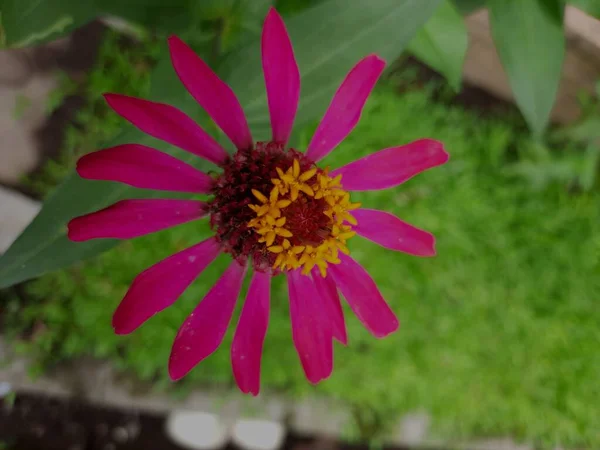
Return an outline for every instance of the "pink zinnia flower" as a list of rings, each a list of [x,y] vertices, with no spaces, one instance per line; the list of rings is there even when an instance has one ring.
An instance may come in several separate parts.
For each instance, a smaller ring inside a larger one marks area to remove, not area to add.
[[[241,391],[257,395],[260,383],[260,361],[268,323],[271,277],[282,273],[287,277],[293,340],[307,379],[314,384],[331,375],[333,363],[333,338],[346,345],[347,337],[338,291],[342,293],[355,315],[374,336],[383,337],[396,330],[399,323],[366,270],[351,257],[345,242],[357,234],[387,248],[419,256],[434,256],[434,237],[386,212],[363,208],[351,202],[349,192],[392,188],[425,170],[445,163],[449,157],[438,141],[423,139],[404,146],[387,148],[332,171],[316,167],[316,163],[332,151],[355,127],[367,98],[386,65],[376,54],[365,57],[350,71],[333,98],[305,153],[286,147],[297,109],[300,89],[300,75],[284,22],[273,8],[265,19],[262,35],[262,60],[272,127],[272,141],[254,143],[242,108],[232,90],[183,42],[175,36],[168,39],[172,63],[182,83],[238,149],[232,157],[187,115],[172,106],[115,94],[106,94],[107,103],[120,115],[146,133],[216,164],[223,171],[214,178],[158,150],[137,144],[125,144],[86,155],[79,160],[77,170],[82,178],[115,181],[142,188],[213,195],[209,202],[179,199],[123,200],[107,208],[72,220],[69,224],[69,238],[77,242],[97,238],[132,238],[207,216],[216,235],[163,260],[138,275],[113,316],[113,326],[117,334],[131,333],[149,318],[171,305],[221,251],[232,255],[233,262],[182,325],[174,341],[169,362],[169,376],[176,381],[219,347],[228,328],[248,265],[254,267],[252,278],[230,350],[234,376]]]

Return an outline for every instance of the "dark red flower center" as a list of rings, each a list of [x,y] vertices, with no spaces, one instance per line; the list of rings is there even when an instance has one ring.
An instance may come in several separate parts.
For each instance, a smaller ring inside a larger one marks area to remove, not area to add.
[[[276,255],[268,251],[264,243],[258,243],[260,236],[247,224],[257,215],[249,206],[257,201],[251,190],[255,190],[268,195],[273,187],[272,179],[278,178],[277,167],[284,171],[292,166],[294,159],[298,160],[303,171],[310,169],[313,164],[303,154],[293,149],[286,149],[281,143],[271,142],[258,142],[253,149],[236,151],[223,166],[223,171],[215,181],[213,192],[214,198],[209,202],[210,224],[223,250],[241,263],[246,263],[250,257],[256,269],[263,271],[270,269],[274,263]],[[323,205],[319,204],[293,206],[297,216],[291,211],[286,215],[300,235],[305,236],[310,231],[303,231],[305,226],[309,229],[308,221],[323,216]]]

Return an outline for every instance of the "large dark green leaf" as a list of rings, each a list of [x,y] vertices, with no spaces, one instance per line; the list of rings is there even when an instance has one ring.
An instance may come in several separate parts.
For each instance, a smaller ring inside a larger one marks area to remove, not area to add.
[[[92,20],[99,16],[108,14],[118,16],[135,23],[156,29],[169,30],[176,33],[190,24],[189,4],[191,0],[66,0],[0,0],[0,47],[22,47],[55,39]]]
[[[444,0],[437,9],[434,14],[418,32],[409,45],[409,51],[420,60],[443,75],[454,90],[458,92],[461,86],[463,65],[468,45],[468,36],[466,26],[461,15],[449,0]]]
[[[213,22],[213,30],[220,30],[219,46],[222,53],[227,54],[237,49],[245,47],[248,43],[260,36],[264,19],[269,9],[273,4],[274,0],[206,0],[195,5],[197,13],[203,20],[208,20]]]
[[[147,27],[151,29],[164,31],[170,33],[179,33],[186,28],[192,23],[193,17],[190,13],[190,5],[193,0],[94,0],[98,14],[106,14],[120,17],[128,21]]]
[[[334,92],[348,70],[362,57],[374,51],[390,61],[398,57],[414,34],[433,12],[438,4],[439,0],[330,0],[289,20],[288,25],[302,74],[302,98],[297,117],[298,124],[317,119],[323,114]],[[101,208],[121,198],[140,195],[138,191],[118,184],[86,181],[73,175],[63,183],[46,203],[40,213],[6,253],[0,259],[0,288],[35,277],[99,253],[111,246],[112,242],[71,243],[65,236],[67,222],[73,217]],[[256,137],[263,138],[268,134],[269,125],[263,76],[261,70],[259,41],[230,59],[222,73],[237,93],[246,111]],[[173,104],[199,118],[198,110],[178,82],[165,59],[154,74],[152,99]],[[157,142],[130,129],[118,141],[144,142],[157,146]]]
[[[555,100],[560,80],[565,50],[565,40],[563,32],[563,24],[564,6],[561,0],[489,0],[491,28],[495,44],[509,79],[516,101],[530,128],[536,135],[540,135],[547,125],[552,107]]]
[[[456,8],[461,14],[466,15],[476,10],[484,7],[486,2],[485,0],[452,0],[452,2]]]
[[[0,0],[0,48],[6,46],[19,47],[56,38],[91,20],[95,14],[93,0]]]

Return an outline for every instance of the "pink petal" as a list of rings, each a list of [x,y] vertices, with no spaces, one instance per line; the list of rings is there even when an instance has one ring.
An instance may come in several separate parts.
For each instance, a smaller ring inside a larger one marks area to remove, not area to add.
[[[148,234],[202,217],[206,214],[205,203],[193,200],[177,200],[159,199],[139,200],[124,200],[96,212],[75,218],[68,223],[68,236],[70,240],[78,242],[98,238],[105,238],[128,239]]]
[[[300,75],[290,40],[283,21],[275,9],[271,8],[265,20],[262,36],[262,62],[267,92],[272,128],[272,140],[278,142],[287,143],[290,135],[297,110],[300,91]]]
[[[343,188],[350,191],[361,191],[385,189],[399,185],[416,175],[426,170],[448,162],[449,156],[445,151],[442,143],[431,139],[421,139],[403,146],[389,148],[382,150],[350,163],[333,171],[330,176],[342,175]]]
[[[415,227],[401,220],[388,212],[368,209],[359,209],[352,212],[352,214],[357,220],[359,224],[352,228],[360,235],[386,248],[418,256],[426,257],[435,255],[435,239],[433,235],[425,231]]]
[[[112,322],[116,334],[127,334],[132,332],[152,316],[170,306],[185,290],[200,273],[215,259],[219,252],[219,245],[213,237],[169,257],[152,266],[137,276],[114,314]]]
[[[340,342],[345,345],[347,344],[347,334],[343,312],[340,300],[334,280],[329,276],[323,278],[318,269],[314,268],[312,271],[312,276],[314,281],[315,287],[320,295],[323,305],[323,307],[327,309],[327,314],[331,322],[333,337]]]
[[[241,391],[245,393],[251,393],[255,396],[259,394],[260,384],[260,369],[263,346],[269,319],[269,307],[271,274],[255,272],[251,282],[233,340],[231,351],[231,359],[234,376]]]
[[[340,253],[341,264],[328,266],[328,272],[333,278],[336,284],[357,317],[374,336],[381,338],[395,331],[399,325],[398,320],[383,298],[374,281],[363,267],[350,257]]]
[[[337,91],[314,135],[308,147],[306,156],[316,162],[323,158],[337,146],[352,130],[358,122],[364,105],[382,72],[385,66],[385,61],[375,55],[369,55],[363,59],[350,71]]]
[[[210,176],[175,158],[152,148],[137,144],[125,144],[84,155],[78,160],[76,170],[81,177],[86,179],[112,181],[124,183],[135,187],[171,191],[199,193],[209,193],[214,182]]]
[[[172,380],[177,380],[182,378],[196,365],[215,351],[221,343],[227,330],[241,287],[245,272],[245,267],[234,261],[210,290],[199,304],[183,323],[176,336],[173,345],[169,361],[169,374]]]
[[[321,300],[311,278],[301,274],[300,270],[295,270],[287,273],[290,302],[290,310],[293,338],[294,343],[306,376],[309,381],[314,384],[330,376],[333,368],[333,350],[331,325],[326,312],[321,306]]]
[[[117,113],[142,131],[150,135],[201,157],[216,164],[221,164],[226,160],[227,154],[220,144],[200,127],[188,116],[177,108],[166,104],[153,102],[142,99],[116,94],[104,94],[105,98],[110,107]]]
[[[172,63],[177,74],[183,84],[200,105],[205,109],[214,121],[230,139],[238,149],[250,149],[253,145],[252,138],[242,107],[230,87],[221,80],[208,66],[202,59],[197,56],[191,48],[176,36],[171,36],[168,40]]]

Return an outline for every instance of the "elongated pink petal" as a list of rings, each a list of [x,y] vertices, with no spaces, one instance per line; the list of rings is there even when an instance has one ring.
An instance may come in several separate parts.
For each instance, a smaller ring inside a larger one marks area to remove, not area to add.
[[[262,35],[262,62],[271,119],[273,141],[287,143],[290,135],[297,110],[300,91],[300,73],[294,55],[293,48],[284,23],[282,19],[275,9],[271,8],[265,20]]]
[[[106,208],[71,220],[68,225],[68,236],[70,240],[78,242],[98,238],[105,238],[128,239],[148,234],[202,217],[206,214],[205,203],[193,200],[181,200],[155,199],[141,200],[136,199],[120,201]]]
[[[255,397],[260,391],[260,369],[263,346],[269,319],[269,309],[271,274],[255,272],[252,279],[235,333],[231,349],[231,358],[234,377],[241,391],[245,393],[252,393]]]
[[[125,144],[84,155],[78,160],[76,169],[79,175],[83,178],[95,180],[114,181],[140,188],[193,193],[209,193],[214,182],[210,176],[175,158],[152,148],[137,144]]]
[[[196,365],[215,351],[221,343],[227,330],[241,287],[245,272],[245,267],[234,261],[223,274],[181,326],[175,338],[169,361],[169,374],[172,380],[177,380],[182,378]]]
[[[169,257],[152,266],[137,276],[113,316],[112,324],[116,334],[129,334],[155,314],[172,305],[175,301],[201,272],[215,259],[219,252],[219,245],[213,237]]]
[[[314,268],[312,271],[312,276],[314,281],[315,287],[320,295],[323,306],[326,310],[332,326],[333,337],[340,342],[345,345],[347,344],[347,334],[344,316],[340,300],[335,282],[331,276],[322,277],[318,269]]]
[[[320,305],[322,301],[310,277],[302,275],[299,269],[287,273],[290,302],[290,311],[293,339],[298,354],[307,379],[314,384],[330,376],[333,368],[333,355],[332,328],[326,312]]]
[[[399,251],[417,256],[428,257],[435,255],[435,239],[433,235],[425,231],[404,222],[395,216],[387,212],[383,211],[368,209],[359,209],[352,212],[352,214],[357,220],[359,224],[352,228],[360,235],[388,249]]]
[[[416,175],[426,170],[447,163],[449,156],[444,149],[443,143],[430,139],[421,139],[403,146],[388,148],[369,155],[346,165],[333,171],[330,176],[342,175],[342,182],[344,189],[351,191],[358,191],[379,190],[394,187],[406,181]]]
[[[216,164],[221,164],[226,160],[227,154],[220,144],[184,113],[178,109],[170,105],[148,101],[143,99],[116,94],[105,94],[105,98],[110,107],[117,113],[142,131],[150,135],[203,158]]]
[[[340,253],[341,264],[328,266],[328,272],[333,278],[337,286],[355,314],[367,329],[375,336],[381,338],[395,331],[399,325],[398,320],[383,298],[372,278],[362,266],[349,256]]]
[[[171,36],[168,40],[172,63],[177,74],[183,84],[200,105],[204,108],[214,121],[229,138],[238,149],[247,149],[252,147],[253,143],[251,134],[242,108],[231,88],[218,77],[202,59],[198,57],[191,48],[176,36]]]
[[[322,159],[328,154],[351,132],[358,122],[365,103],[385,67],[385,61],[375,55],[369,55],[360,61],[348,74],[335,94],[307,149],[306,156],[316,162]]]

